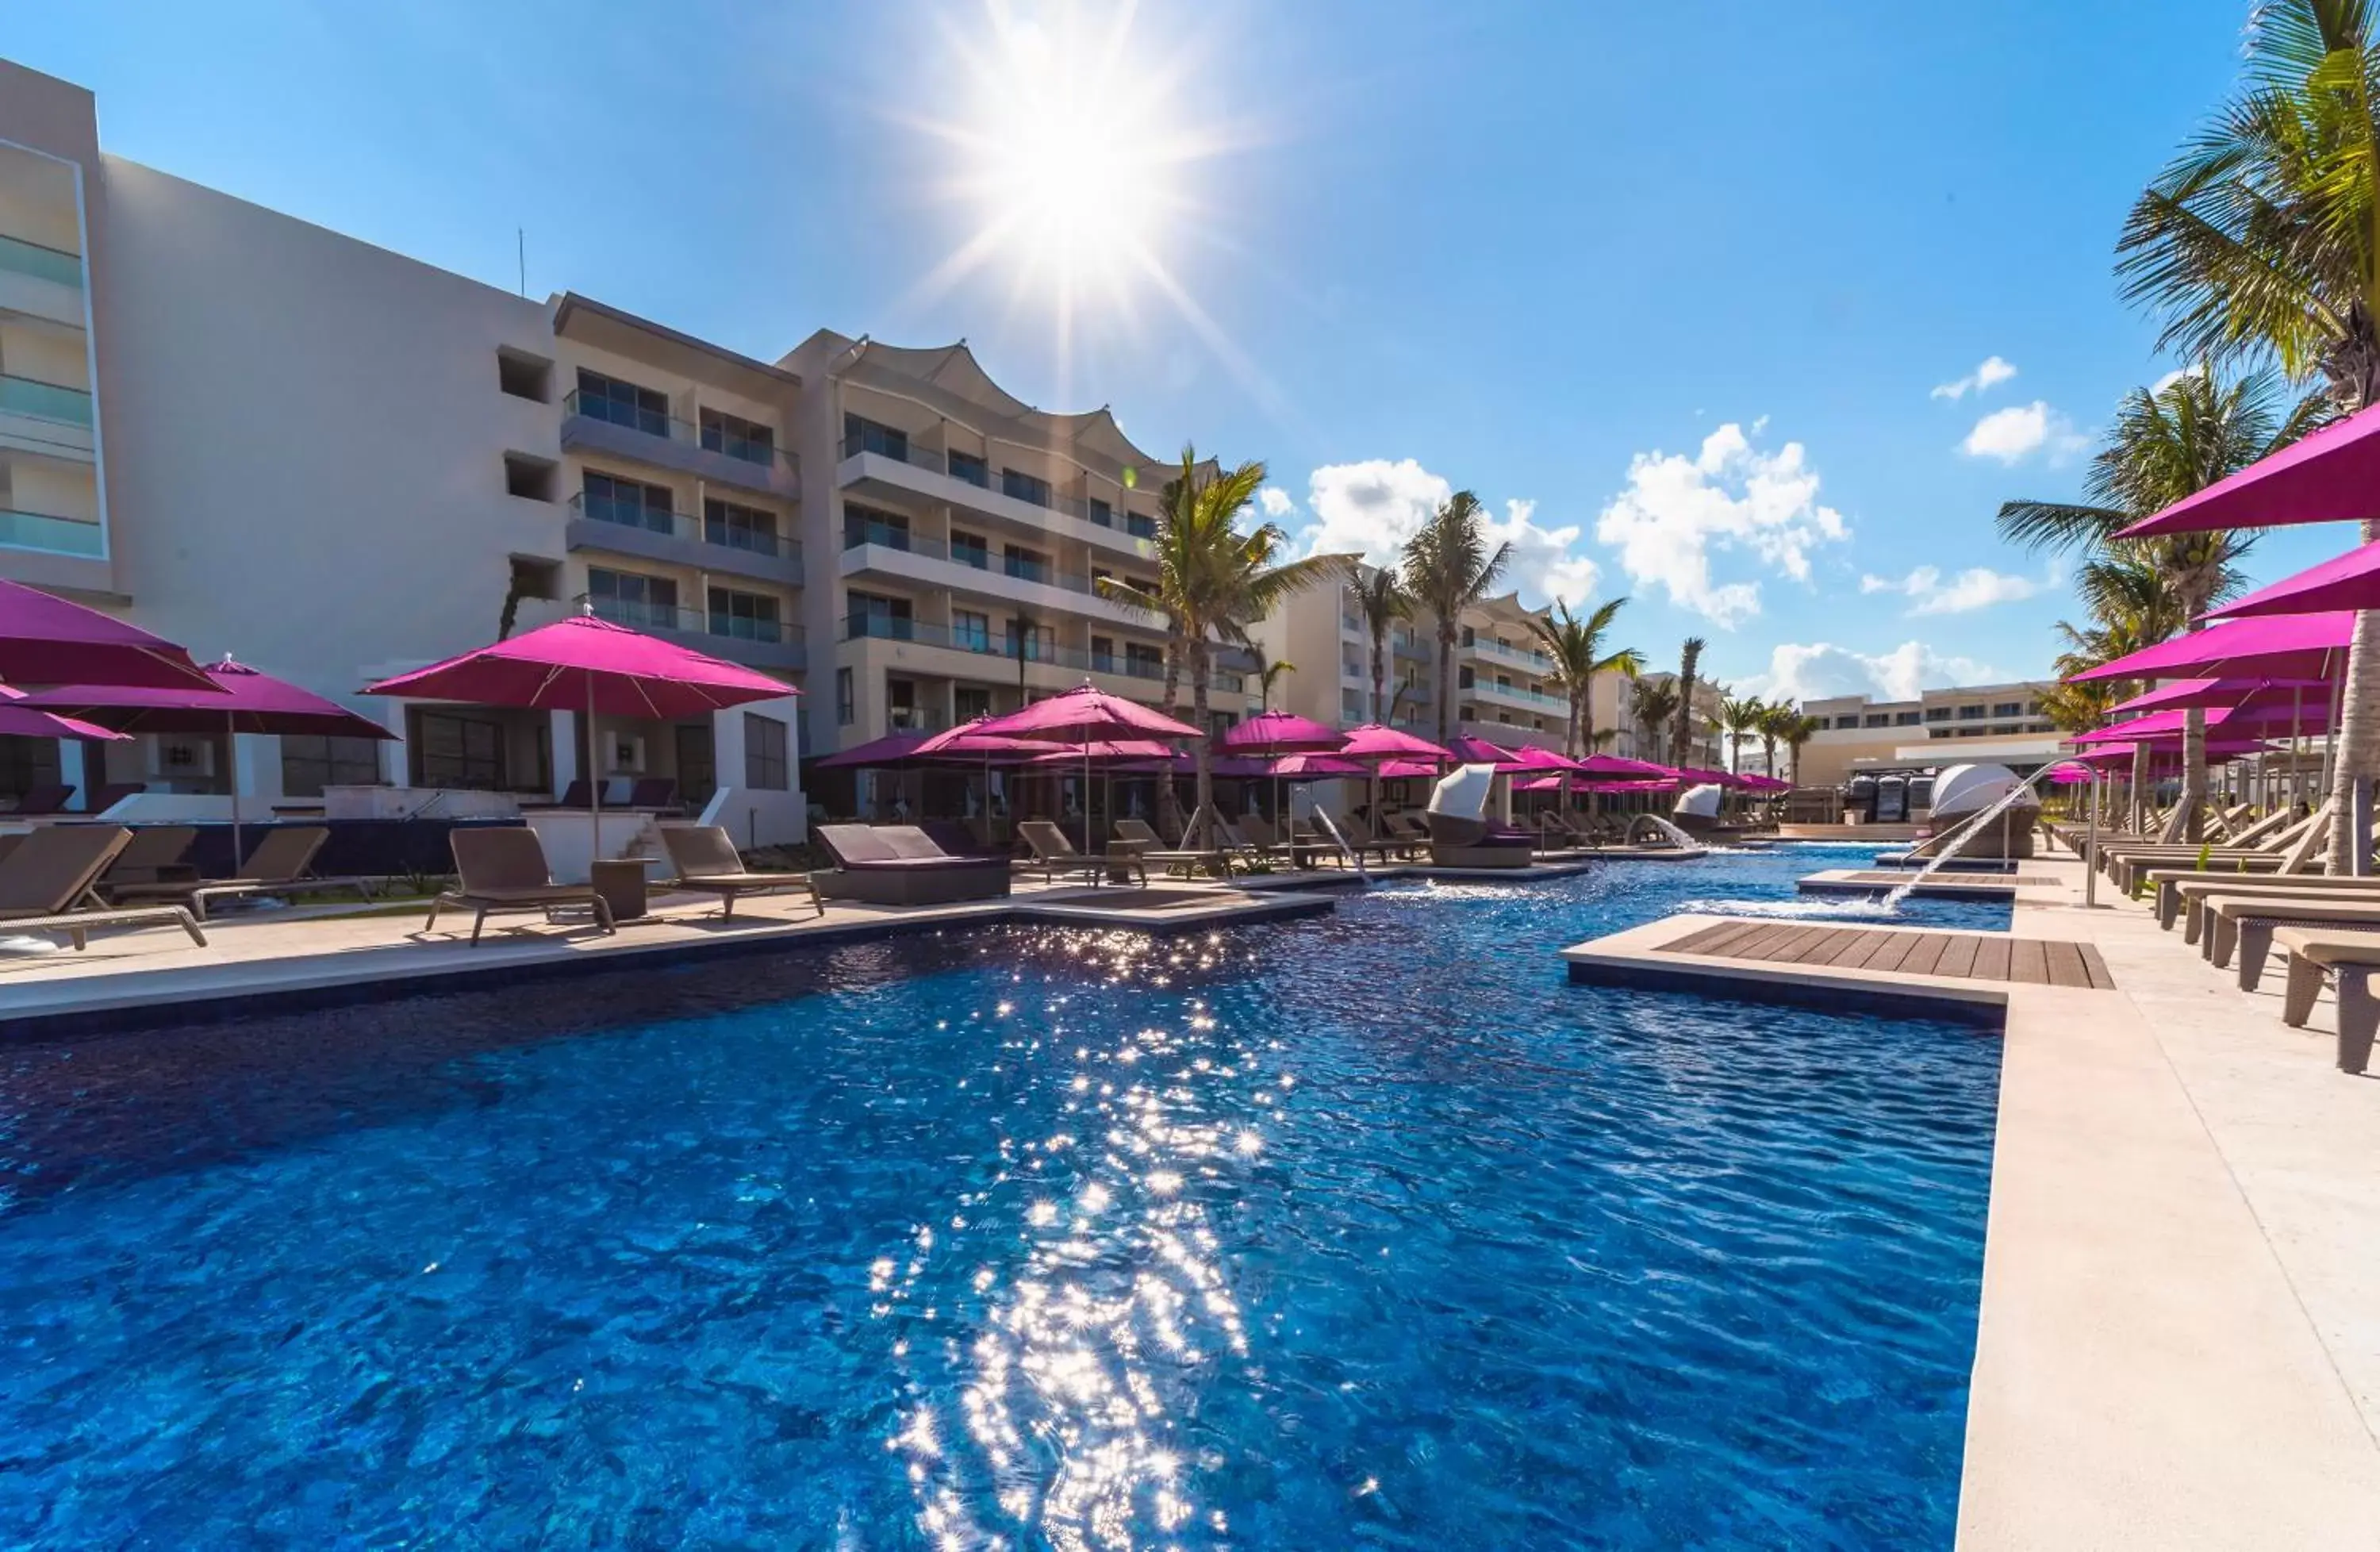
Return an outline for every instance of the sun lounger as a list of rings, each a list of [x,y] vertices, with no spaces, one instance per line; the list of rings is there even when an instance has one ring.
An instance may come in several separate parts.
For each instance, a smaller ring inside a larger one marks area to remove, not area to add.
[[[2326,974],[2336,980],[2338,994],[2337,1066],[2343,1072],[2360,1074],[2368,1069],[2376,1030],[2380,1032],[2380,1000],[2372,993],[2371,977],[2380,967],[2380,932],[2344,932],[2307,927],[2282,927],[2274,933],[2274,943],[2289,956],[2283,1017],[2289,1025],[2301,1028],[2309,1020]]]
[[[2301,885],[2321,881],[2322,873],[2281,874],[2279,857],[2255,856],[2212,864],[2207,867],[2155,868],[2135,875],[2135,884],[2152,892],[2159,927],[2169,930],[2186,910],[2191,924],[2184,941],[2196,941],[2196,911],[2189,907],[2183,890],[2184,885],[2261,884],[2268,881]]]
[[[77,791],[75,786],[68,784],[45,784],[32,787],[19,796],[10,812],[18,817],[47,817],[64,812]]]
[[[891,905],[937,904],[1001,897],[1010,893],[1011,873],[1006,859],[952,855],[916,826],[818,825],[812,833],[838,862],[838,868],[813,878],[820,896]]]
[[[1416,849],[1416,843],[1402,837],[1382,837],[1353,814],[1341,814],[1335,818],[1341,832],[1359,855],[1377,854],[1384,865],[1398,856],[1412,856]]]
[[[676,876],[662,882],[662,889],[719,895],[722,918],[732,917],[735,902],[744,896],[787,891],[806,891],[819,916],[826,913],[812,875],[802,871],[755,872],[747,869],[724,827],[662,826],[661,835]]]
[[[285,895],[351,890],[370,899],[379,881],[366,876],[316,877],[311,872],[313,861],[330,837],[327,826],[288,826],[270,828],[249,855],[239,877],[219,879],[166,880],[125,886],[113,891],[121,900],[168,900],[188,905],[201,922],[207,918],[209,903],[215,901],[262,895]]]
[[[146,784],[141,782],[122,782],[103,785],[93,791],[89,798],[88,812],[93,815],[104,814],[124,799],[146,792]]]
[[[2118,887],[2132,896],[2139,892],[2142,874],[2155,867],[2204,866],[2210,869],[2245,857],[2279,856],[2281,872],[2302,872],[2309,867],[2327,836],[2329,809],[2326,803],[2297,824],[2274,835],[2267,843],[2249,849],[2163,844],[2110,848],[2103,843],[2095,862]]]
[[[641,777],[634,781],[625,808],[674,813],[679,807],[677,784],[674,779],[667,777]]]
[[[2238,957],[2238,983],[2242,990],[2255,990],[2276,929],[2287,925],[2380,931],[2380,899],[2369,895],[2288,895],[2239,893],[2207,895],[2200,904],[2205,915],[2200,946],[2204,958],[2220,969]]]
[[[99,928],[152,925],[178,925],[201,947],[206,938],[188,910],[174,905],[109,906],[95,893],[98,880],[131,842],[133,832],[119,826],[75,825],[48,827],[26,836],[0,860],[0,931],[65,933],[78,951],[87,948],[89,932]]]
[[[98,890],[110,900],[121,899],[127,891],[137,886],[197,879],[197,871],[184,860],[198,834],[195,825],[159,825],[134,828],[131,841],[102,878]]]
[[[1094,883],[1101,881],[1111,868],[1121,868],[1135,873],[1142,888],[1148,886],[1147,864],[1136,849],[1113,851],[1103,856],[1092,856],[1078,850],[1056,824],[1048,820],[1025,820],[1018,825],[1018,832],[1034,853],[1032,865],[1042,867],[1046,882],[1053,882],[1059,871],[1078,875]]]
[[[1299,836],[1293,827],[1278,827],[1259,815],[1245,815],[1235,822],[1243,835],[1264,855],[1289,861],[1293,867],[1305,867],[1317,866],[1324,857],[1338,855],[1338,846],[1314,835]]]
[[[1144,820],[1119,818],[1113,827],[1118,840],[1132,849],[1144,867],[1152,863],[1168,871],[1179,867],[1188,878],[1203,867],[1220,877],[1228,879],[1230,871],[1228,857],[1221,850],[1203,851],[1166,847],[1160,835]]]
[[[432,931],[442,909],[450,906],[475,913],[469,943],[478,945],[488,915],[500,912],[537,912],[551,921],[556,909],[589,908],[600,929],[607,935],[616,931],[607,904],[591,884],[556,884],[536,833],[526,827],[499,826],[455,830],[448,838],[458,876],[458,887],[435,897],[422,932]]]

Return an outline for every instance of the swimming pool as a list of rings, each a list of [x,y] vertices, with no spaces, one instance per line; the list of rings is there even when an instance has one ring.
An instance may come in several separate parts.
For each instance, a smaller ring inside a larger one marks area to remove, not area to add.
[[[1554,884],[1383,887],[1330,916],[1186,940],[1038,928],[907,940],[0,1051],[0,1542],[45,1546],[630,1545],[899,1546],[1948,1546],[1952,1532],[1998,1077],[1998,1037],[1956,1024],[1854,1017],[1569,985],[1555,949],[1694,901],[1790,901],[1792,879],[1852,854],[1796,848],[1694,864],[1617,864]],[[1928,902],[1917,920],[1995,926],[2006,907]]]

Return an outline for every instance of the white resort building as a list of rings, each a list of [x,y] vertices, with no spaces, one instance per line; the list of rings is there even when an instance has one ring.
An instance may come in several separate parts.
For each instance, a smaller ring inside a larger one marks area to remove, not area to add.
[[[1824,724],[1800,752],[1799,785],[1835,786],[1864,771],[1908,769],[1986,760],[2026,772],[2058,758],[2061,736],[2043,713],[2042,698],[2051,686],[2043,681],[1926,690],[1915,700],[1882,701],[1858,695],[1803,701],[1801,711]],[[1755,769],[1761,752],[1757,741],[1746,741],[1746,769]],[[1787,753],[1779,749],[1779,763],[1788,764]]]

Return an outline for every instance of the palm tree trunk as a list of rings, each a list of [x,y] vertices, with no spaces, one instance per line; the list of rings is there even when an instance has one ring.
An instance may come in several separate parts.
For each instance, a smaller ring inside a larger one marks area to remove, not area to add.
[[[2144,832],[2149,808],[2146,799],[2149,753],[2146,743],[2135,743],[2131,777],[2130,823],[2127,828],[2137,836]]]
[[[1158,780],[1158,823],[1161,834],[1170,839],[1183,836],[1183,821],[1173,776],[1170,770],[1160,772]],[[1183,668],[1181,643],[1177,633],[1170,631],[1164,660],[1163,705],[1168,714],[1179,716],[1180,712],[1179,690]]]
[[[1579,715],[1580,743],[1576,754],[1578,758],[1585,758],[1593,753],[1595,746],[1595,734],[1592,699],[1593,675],[1590,672],[1585,678],[1580,690]]]
[[[1450,718],[1453,709],[1453,673],[1452,659],[1455,635],[1441,623],[1438,634],[1439,656],[1438,665],[1439,693],[1438,725],[1439,741],[1443,745],[1450,738]]]
[[[1375,630],[1371,642],[1370,666],[1372,697],[1370,708],[1373,721],[1385,724],[1390,721],[1390,709],[1386,702],[1387,634],[1386,630]]]
[[[1194,743],[1197,836],[1189,842],[1190,850],[1205,850],[1209,846],[1213,790],[1211,745],[1205,733],[1208,725],[1209,668],[1208,645],[1202,637],[1190,643],[1190,667],[1193,698],[1193,722],[1201,732]]]
[[[2364,611],[2357,614],[2348,658],[2338,743],[2330,794],[2332,818],[2326,850],[2326,872],[2333,878],[2368,873],[2370,858],[2357,855],[2357,789],[2380,769],[2380,612]],[[2362,527],[2367,543],[2380,539],[2380,521],[2367,520]]]

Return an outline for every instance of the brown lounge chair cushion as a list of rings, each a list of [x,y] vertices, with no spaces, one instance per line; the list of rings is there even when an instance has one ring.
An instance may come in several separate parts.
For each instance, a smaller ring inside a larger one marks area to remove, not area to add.
[[[853,870],[917,871],[960,871],[984,868],[991,859],[950,855],[917,827],[892,826],[829,825],[817,827],[818,837],[844,868]]]
[[[2380,1034],[2380,1000],[2373,994],[2372,976],[2380,969],[2380,932],[2348,932],[2308,927],[2281,927],[2275,934],[2275,944],[2289,954],[2284,1020],[2294,1028],[2308,1023],[2327,970],[2338,981],[2337,1066],[2345,1073],[2361,1073],[2367,1071],[2376,1032]]]
[[[470,943],[479,943],[488,914],[511,910],[548,910],[554,907],[584,905],[591,909],[600,928],[607,935],[614,931],[608,905],[591,884],[555,884],[552,879],[549,867],[535,831],[525,827],[478,827],[455,830],[448,838],[459,878],[458,888],[436,896],[422,931],[431,931],[442,908],[450,905],[476,912]]]
[[[667,826],[661,833],[677,875],[662,887],[691,892],[715,893],[721,897],[722,916],[732,916],[735,899],[741,895],[797,889],[808,891],[819,916],[826,912],[811,875],[804,871],[757,872],[747,869],[727,831],[722,827]]]

